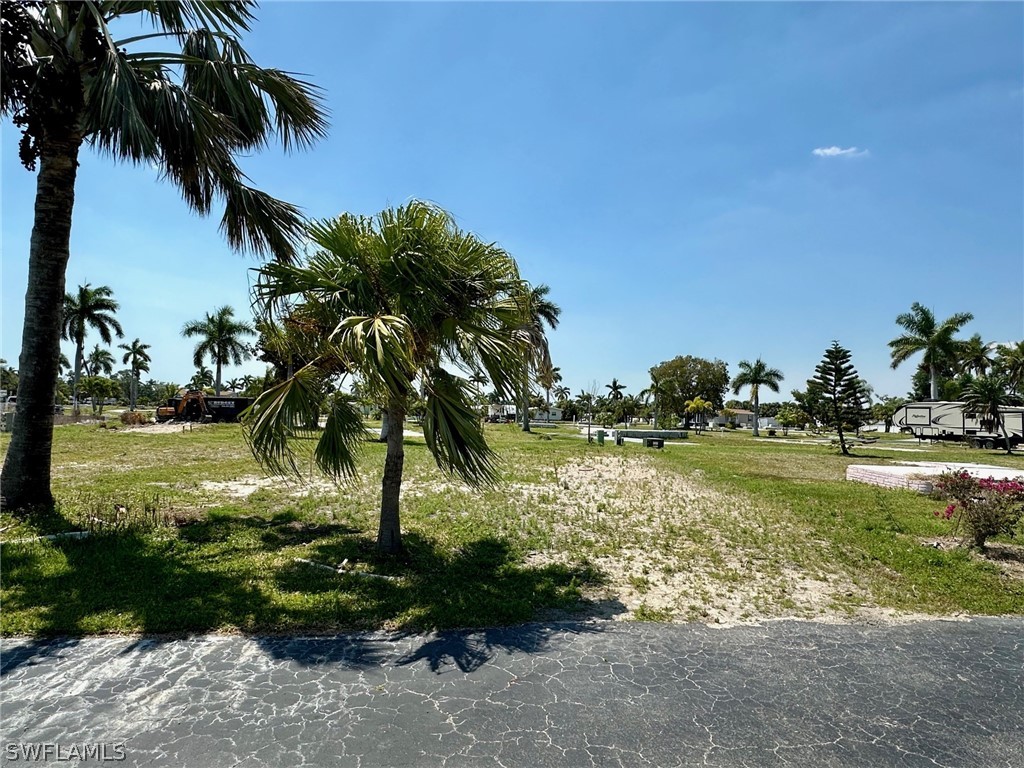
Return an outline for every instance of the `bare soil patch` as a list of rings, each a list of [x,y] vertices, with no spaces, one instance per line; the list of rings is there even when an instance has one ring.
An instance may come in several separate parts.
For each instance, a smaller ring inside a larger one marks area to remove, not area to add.
[[[123,426],[119,422],[115,422],[117,428],[116,431],[123,434],[139,434],[158,435],[174,433],[186,433],[196,430],[205,429],[208,425],[196,423],[184,423],[169,422],[157,423],[129,426]]]
[[[546,551],[532,553],[530,560],[538,564],[586,559],[608,576],[607,586],[589,596],[599,602],[619,601],[627,609],[616,618],[671,618],[723,625],[750,623],[773,617],[849,616],[841,606],[859,593],[847,573],[826,572],[817,565],[825,560],[824,553],[800,552],[816,545],[790,522],[742,497],[727,495],[709,486],[698,471],[685,477],[638,457],[610,457],[559,467],[555,483],[517,488],[540,502],[547,500],[553,529],[552,546]]]

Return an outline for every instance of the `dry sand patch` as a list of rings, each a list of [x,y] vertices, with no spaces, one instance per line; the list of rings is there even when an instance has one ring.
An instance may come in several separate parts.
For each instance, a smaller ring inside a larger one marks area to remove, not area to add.
[[[846,573],[828,573],[803,565],[800,550],[821,546],[772,511],[742,497],[722,493],[706,482],[698,471],[686,477],[639,457],[607,457],[559,467],[556,481],[548,487],[536,486],[537,498],[554,498],[553,545],[549,551],[532,554],[532,562],[566,562],[584,556],[610,578],[602,594],[591,595],[596,601],[616,599],[628,609],[619,618],[652,616],[699,620],[725,625],[776,617],[815,617],[837,613],[836,597],[850,597],[857,591]],[[827,561],[823,553],[807,559],[813,563]]]

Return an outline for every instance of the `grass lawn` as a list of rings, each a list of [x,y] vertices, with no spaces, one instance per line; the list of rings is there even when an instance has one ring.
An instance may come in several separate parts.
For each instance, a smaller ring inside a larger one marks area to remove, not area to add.
[[[951,446],[920,446],[891,435],[844,458],[828,446],[793,439],[755,440],[743,433],[710,433],[655,452],[636,445],[589,445],[572,429],[548,426],[526,436],[514,425],[488,425],[488,437],[502,459],[504,482],[494,489],[474,490],[440,475],[419,436],[407,436],[402,508],[408,554],[399,560],[380,559],[373,553],[384,446],[368,441],[361,459],[360,480],[337,488],[320,478],[300,483],[262,476],[235,424],[139,431],[76,425],[55,430],[54,485],[59,504],[55,518],[30,524],[4,514],[1,518],[2,634],[175,633],[216,630],[266,633],[380,628],[415,629],[488,626],[559,617],[616,616],[648,620],[750,621],[779,616],[889,618],[902,613],[1024,614],[1024,569],[1019,548],[998,540],[990,558],[953,545],[948,524],[932,515],[943,503],[906,491],[885,490],[843,480],[848,463],[886,463],[893,460],[976,461],[1024,469],[1024,458]],[[13,539],[81,527],[94,532],[85,539],[14,543]],[[345,567],[340,574],[302,561]]]

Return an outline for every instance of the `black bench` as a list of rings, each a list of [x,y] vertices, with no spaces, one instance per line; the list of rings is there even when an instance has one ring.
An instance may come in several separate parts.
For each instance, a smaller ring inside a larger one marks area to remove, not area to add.
[[[664,445],[664,439],[656,437],[644,437],[644,446],[648,448],[655,448],[662,449]]]

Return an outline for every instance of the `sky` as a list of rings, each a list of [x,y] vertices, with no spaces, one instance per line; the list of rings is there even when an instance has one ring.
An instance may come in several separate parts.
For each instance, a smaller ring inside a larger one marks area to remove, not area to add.
[[[760,358],[785,374],[781,394],[762,393],[762,401],[789,399],[790,389],[802,388],[833,339],[852,351],[854,365],[879,395],[906,395],[917,359],[892,371],[886,343],[900,333],[894,319],[917,300],[941,318],[963,311],[975,314],[963,331],[998,343],[1024,339],[1024,4],[770,3],[413,3],[268,2],[243,43],[259,64],[297,72],[323,89],[331,117],[330,135],[311,151],[286,155],[277,146],[241,162],[257,186],[320,219],[346,212],[371,214],[414,198],[434,201],[454,214],[461,226],[513,253],[527,281],[547,284],[563,314],[549,341],[553,359],[572,393],[619,378],[633,394],[649,385],[649,368],[681,354],[722,360],[734,376],[739,361]],[[248,319],[254,258],[232,252],[216,229],[219,215],[198,219],[152,168],[118,165],[86,149],[79,169],[67,285],[110,285],[126,335],[152,345],[152,378],[184,384],[192,375],[192,342],[179,336],[182,325],[226,304]],[[19,356],[35,178],[18,163],[16,128],[2,125],[2,356],[14,365]],[[225,370],[225,379],[264,370],[254,361]]]

